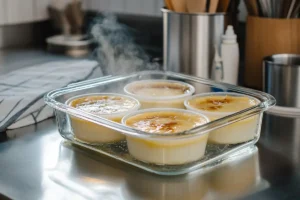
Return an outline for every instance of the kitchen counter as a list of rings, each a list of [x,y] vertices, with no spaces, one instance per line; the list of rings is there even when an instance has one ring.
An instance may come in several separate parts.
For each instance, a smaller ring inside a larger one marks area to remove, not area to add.
[[[221,166],[203,173],[193,172],[185,175],[169,177],[154,175],[101,155],[91,152],[70,144],[61,138],[56,127],[54,119],[49,119],[37,124],[18,129],[7,131],[8,135],[14,139],[5,138],[1,133],[0,152],[0,195],[0,199],[5,198],[28,200],[39,199],[163,199],[194,199],[209,198],[220,199],[226,198],[259,199],[300,199],[300,178],[299,174],[300,152],[300,118],[288,118],[265,114],[261,136],[256,148],[251,149],[247,154],[235,157],[232,161],[222,164]],[[0,52],[0,75],[20,67],[58,59],[69,59],[65,57],[48,54],[44,52],[32,50],[26,54],[14,52],[16,56],[4,56]],[[22,63],[20,56],[25,56]]]
[[[222,197],[232,198],[237,197],[248,199],[296,199],[300,198],[299,153],[299,142],[300,118],[284,118],[266,115],[264,121],[262,136],[257,146],[259,150],[239,157],[217,168],[202,174],[195,172],[183,176],[167,177],[154,175],[101,155],[93,153],[72,145],[62,139],[57,130],[54,119],[50,119],[34,125],[9,131],[9,135],[19,135],[16,139],[0,142],[0,161],[1,165],[0,178],[0,193],[13,199],[143,199],[149,197],[153,199],[183,199],[199,199],[197,197],[212,197],[212,191],[219,194],[218,199]],[[209,194],[202,194],[205,187]]]
[[[27,48],[23,47],[25,48],[18,48],[0,49],[0,75],[2,75],[11,71],[16,70],[23,67],[30,66],[43,63],[52,61],[65,60],[70,59],[69,57],[61,55],[51,54],[38,48]]]

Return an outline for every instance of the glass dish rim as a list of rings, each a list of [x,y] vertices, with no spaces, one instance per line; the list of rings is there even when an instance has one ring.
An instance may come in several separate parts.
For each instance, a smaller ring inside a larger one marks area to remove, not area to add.
[[[202,135],[209,131],[211,131],[238,121],[248,118],[266,110],[271,106],[275,105],[276,101],[274,97],[266,93],[250,89],[210,80],[193,76],[173,72],[154,70],[152,71],[142,71],[133,73],[126,75],[122,75],[99,78],[76,84],[73,86],[65,87],[48,92],[44,97],[45,103],[53,108],[63,112],[86,120],[121,132],[126,135],[143,138],[156,138],[169,140],[172,137],[176,136],[176,139],[180,139],[184,137],[193,137]],[[156,75],[154,74],[168,76],[174,78],[179,78],[184,80],[197,82],[201,84],[215,86],[229,90],[238,92],[252,96],[260,96],[264,100],[257,105],[232,114],[196,127],[192,129],[174,134],[157,134],[149,133],[131,128],[119,123],[114,122],[100,116],[96,116],[79,110],[59,102],[55,100],[56,97],[73,92],[98,86],[108,84],[111,82],[116,82],[145,75]]]

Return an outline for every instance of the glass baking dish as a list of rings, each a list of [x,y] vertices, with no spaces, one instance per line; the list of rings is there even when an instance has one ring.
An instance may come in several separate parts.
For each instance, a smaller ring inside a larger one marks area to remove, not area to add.
[[[54,90],[45,95],[45,102],[50,106],[54,108],[58,129],[62,137],[76,144],[89,149],[150,172],[162,175],[177,175],[187,173],[197,169],[206,169],[224,161],[232,156],[246,151],[254,145],[259,139],[263,112],[275,104],[276,100],[270,95],[262,92],[223,83],[219,83],[209,80],[192,76],[166,71],[142,71],[134,74],[115,76],[108,76],[72,84],[64,88]],[[195,94],[201,94],[209,92],[232,92],[237,93],[255,98],[261,101],[256,105],[251,107],[218,119],[186,131],[173,134],[152,134],[137,130],[95,115],[77,109],[66,104],[67,100],[73,97],[86,94],[103,93],[115,93],[124,94],[124,86],[134,81],[141,80],[171,80],[184,82],[192,85],[195,89]],[[255,130],[256,134],[253,140],[236,144],[207,144],[205,151],[205,155],[202,159],[187,164],[175,165],[159,165],[146,163],[135,159],[129,154],[126,141],[93,145],[81,142],[75,139],[70,122],[70,117],[76,117],[107,128],[116,130],[127,136],[142,138],[154,138],[162,141],[192,137],[208,133],[214,130],[222,128],[254,116],[258,118],[257,126]]]

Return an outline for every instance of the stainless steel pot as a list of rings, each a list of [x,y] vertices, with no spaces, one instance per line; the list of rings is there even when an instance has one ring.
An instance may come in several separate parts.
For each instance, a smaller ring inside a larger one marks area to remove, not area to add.
[[[214,51],[215,45],[220,46],[221,38],[224,31],[225,17],[225,13],[216,13],[212,14],[206,13],[179,13],[162,8],[163,18],[164,44],[164,69],[170,71],[185,73],[205,78],[209,78],[215,50]]]
[[[296,107],[300,108],[300,55],[292,54],[279,54],[270,56],[264,58],[263,63],[263,90],[268,93],[272,95],[276,98],[278,107],[279,106],[292,107]]]

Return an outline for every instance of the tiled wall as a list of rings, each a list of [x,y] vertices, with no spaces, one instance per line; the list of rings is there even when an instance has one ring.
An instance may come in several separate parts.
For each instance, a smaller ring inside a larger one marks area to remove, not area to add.
[[[84,0],[84,7],[90,10],[95,10],[111,12],[117,12],[124,13],[137,14],[144,15],[157,16],[161,16],[161,11],[159,10],[163,7],[164,3],[164,0]],[[241,3],[239,9],[239,20],[241,21],[245,21],[247,13],[245,8],[244,1],[241,1]]]
[[[56,3],[56,5],[62,6],[73,0],[0,0],[0,25],[17,24],[43,20],[48,18],[47,6],[52,3]],[[164,4],[164,0],[82,0],[84,5],[84,9],[112,12],[127,13],[141,15],[158,16],[162,15],[160,9]],[[246,12],[245,11],[245,6],[241,3],[240,10],[240,20],[244,21]]]
[[[159,16],[161,15],[160,8],[164,6],[164,1],[162,0],[85,0],[85,6],[87,9],[111,12],[128,13],[133,14],[144,15],[155,16]]]
[[[64,5],[73,0],[0,0],[0,49],[3,48],[13,46],[23,46],[29,44],[31,44],[34,39],[33,36],[33,26],[32,22],[42,21],[48,19],[48,11],[47,9],[48,5],[54,2]]]
[[[73,0],[0,0],[0,48],[11,46],[15,46],[27,44],[32,40],[32,26],[30,23],[47,19],[48,17],[48,13],[47,8],[49,4],[55,4],[59,7],[64,7],[65,4]],[[155,16],[160,16],[160,9],[163,5],[163,0],[83,0],[83,5],[85,9],[103,11],[110,12],[127,13],[144,15]]]
[[[47,6],[51,0],[0,0],[0,25],[7,25],[25,23],[43,20],[48,18],[47,7]]]
[[[24,43],[28,42],[31,35],[32,35],[32,31],[30,22],[39,21],[47,19],[48,15],[47,8],[49,4],[54,3],[63,7],[64,5],[73,0],[0,0],[0,48],[17,45],[20,43]],[[157,16],[161,16],[160,8],[164,6],[164,0],[82,0],[84,8],[89,10],[93,10],[110,12],[127,13],[139,15]],[[240,13],[239,18],[241,21],[245,21],[246,15],[245,7],[242,2],[240,9]]]
[[[72,0],[0,0],[0,25],[17,24],[43,20],[48,18],[47,7],[50,3],[56,2],[60,5],[64,5]],[[83,0],[84,6],[86,9],[104,11],[111,12],[115,12],[137,14],[156,16],[160,16],[160,9],[163,5],[163,0]]]

